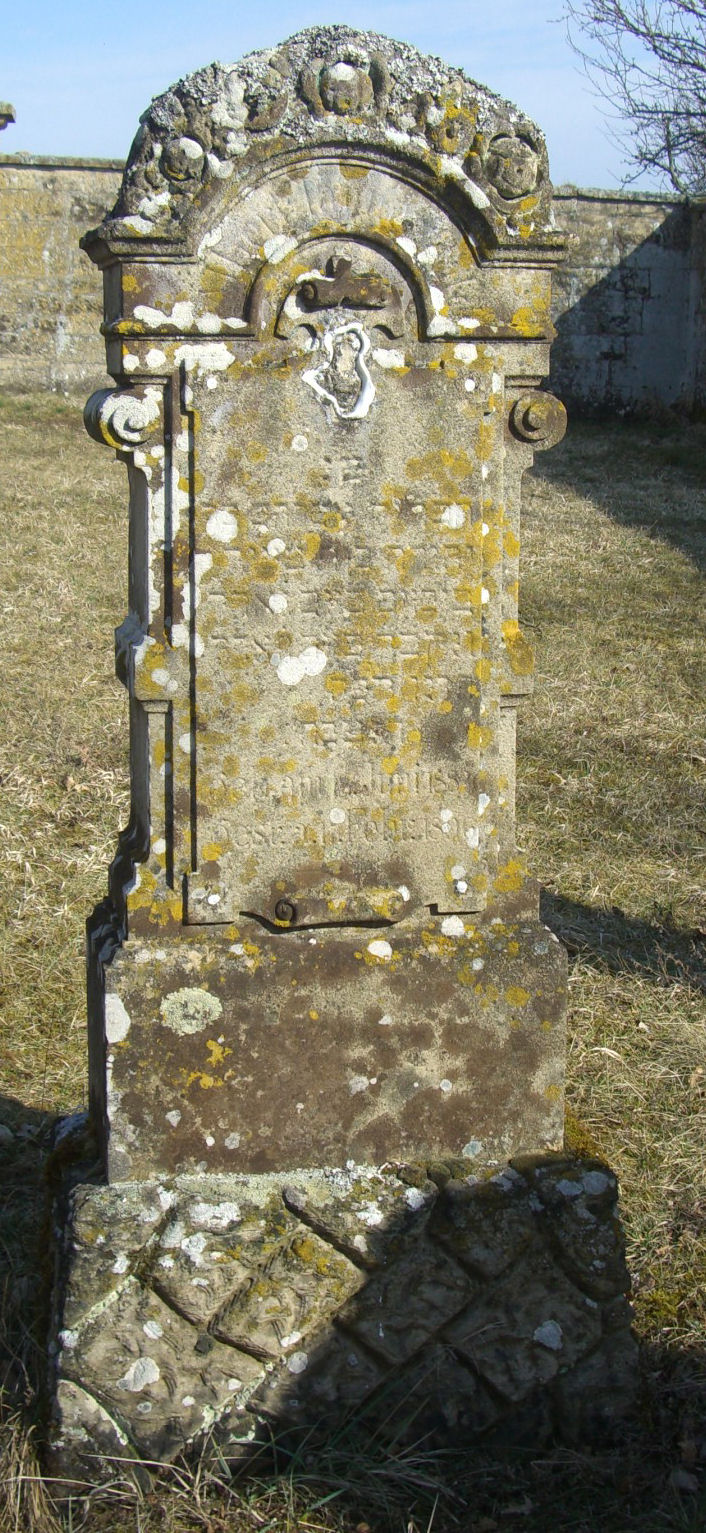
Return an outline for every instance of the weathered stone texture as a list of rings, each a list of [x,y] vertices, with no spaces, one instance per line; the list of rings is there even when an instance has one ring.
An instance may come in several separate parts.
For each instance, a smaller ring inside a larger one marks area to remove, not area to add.
[[[105,375],[104,350],[99,333],[102,311],[100,285],[87,257],[80,251],[78,241],[87,224],[101,218],[118,190],[121,169],[120,162],[36,159],[5,155],[0,159],[0,387],[27,390],[35,388],[77,389],[93,381],[96,388]]]
[[[124,453],[131,472],[130,613],[118,632],[118,668],[131,694],[132,820],[113,869],[110,904],[91,923],[91,1092],[110,1179],[192,1170],[241,1171],[452,1153],[489,1166],[522,1149],[561,1143],[565,958],[538,920],[537,893],[517,854],[514,831],[514,713],[531,686],[532,654],[518,622],[519,503],[521,471],[565,430],[564,407],[537,387],[548,366],[550,271],[561,255],[541,134],[513,108],[446,67],[378,37],[335,27],[302,33],[279,52],[200,72],[154,103],[144,116],[114,212],[85,242],[105,274],[106,350],[119,389],[96,393],[86,409],[90,433]],[[276,84],[277,113],[257,115]]]
[[[270,1434],[334,1432],[351,1413],[361,1414],[368,1430],[397,1441],[427,1439],[427,1446],[515,1443],[525,1413],[531,1410],[535,1446],[551,1432],[574,1444],[614,1427],[633,1394],[635,1349],[630,1337],[623,1246],[615,1215],[616,1181],[602,1164],[557,1158],[518,1163],[487,1181],[453,1180],[444,1165],[400,1171],[326,1171],[281,1177],[209,1177],[76,1189],[61,1231],[53,1353],[58,1378],[52,1454],[57,1471],[92,1481],[120,1460],[168,1461],[190,1446],[241,1459]]]
[[[453,938],[434,919],[375,930],[324,928],[275,935],[248,921],[226,933],[194,933],[179,945],[128,941],[107,972],[107,1029],[110,1054],[108,1164],[111,1178],[150,1176],[158,1165],[166,1175],[232,1167],[257,1172],[310,1163],[343,1164],[348,1156],[375,1165],[392,1153],[401,1157],[465,1155],[469,1163],[500,1164],[511,1154],[561,1144],[563,1131],[563,1065],[565,957],[556,939],[529,913],[513,918],[505,907],[501,916],[452,917]]]

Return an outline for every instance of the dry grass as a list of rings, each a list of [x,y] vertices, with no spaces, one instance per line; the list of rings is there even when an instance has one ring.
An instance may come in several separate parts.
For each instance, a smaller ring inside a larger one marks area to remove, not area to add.
[[[644,1409],[620,1450],[598,1454],[552,1453],[498,1470],[470,1457],[460,1464],[424,1452],[379,1458],[347,1436],[322,1459],[245,1485],[231,1482],[226,1469],[167,1470],[149,1494],[137,1495],[119,1484],[59,1515],[36,1462],[45,1293],[42,1171],[51,1116],[82,1103],[85,1093],[83,922],[92,903],[104,893],[106,866],[127,807],[124,696],[113,680],[109,630],[124,615],[125,471],[85,438],[76,406],[50,397],[0,401],[5,459],[3,537],[3,715],[0,733],[1,821],[5,857],[0,944],[0,1124],[10,1125],[0,1211],[1,1384],[5,1401],[0,1488],[1,1533],[196,1533],[319,1533],[352,1529],[484,1533],[518,1527],[530,1533],[702,1533],[706,1523],[706,1343],[706,1022],[704,934],[704,744],[703,567],[706,560],[706,430],[580,427],[527,478],[522,615],[538,654],[537,688],[520,726],[519,837],[545,887],[545,914],[572,954],[569,1067],[570,1141],[605,1155],[620,1173],[645,1370]]]

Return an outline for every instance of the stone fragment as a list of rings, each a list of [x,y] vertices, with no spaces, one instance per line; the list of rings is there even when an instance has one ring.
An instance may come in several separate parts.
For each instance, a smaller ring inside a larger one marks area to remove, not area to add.
[[[464,1308],[473,1291],[474,1284],[458,1266],[418,1235],[391,1266],[370,1278],[364,1289],[340,1309],[337,1318],[339,1323],[374,1354],[397,1366],[412,1357],[442,1325]],[[410,1306],[409,1299],[413,1291],[414,1303]]]

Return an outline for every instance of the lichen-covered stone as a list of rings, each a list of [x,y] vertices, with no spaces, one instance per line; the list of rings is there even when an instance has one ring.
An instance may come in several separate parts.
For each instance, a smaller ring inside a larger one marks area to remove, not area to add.
[[[451,1156],[484,1165],[561,1142],[565,977],[561,952],[538,921],[536,892],[517,854],[514,833],[514,714],[531,683],[532,653],[518,623],[519,484],[523,469],[564,431],[563,407],[536,388],[548,362],[550,270],[563,248],[553,229],[542,135],[513,109],[447,66],[375,36],[340,27],[304,31],[275,52],[199,72],[151,105],[132,149],[115,212],[86,243],[105,273],[107,361],[120,386],[89,401],[88,429],[127,458],[131,473],[130,614],[116,634],[117,667],[131,694],[133,813],[111,873],[111,893],[89,924],[91,1102],[110,1178],[235,1171]]]
[[[613,1218],[614,1184],[600,1169],[507,1160],[561,1145],[566,977],[564,952],[539,921],[537,892],[515,847],[514,712],[531,685],[532,652],[518,622],[520,478],[535,452],[562,436],[564,407],[537,387],[548,371],[550,268],[560,256],[541,134],[512,108],[436,61],[349,28],[312,28],[271,53],[198,72],[151,105],[132,148],[117,208],[85,245],[105,271],[107,361],[119,387],[93,395],[85,413],[90,433],[125,456],[130,474],[129,614],[116,633],[116,669],[130,691],[132,813],[111,872],[110,893],[88,924],[91,1111],[109,1187],[77,1189],[57,1246],[53,1452],[60,1473],[95,1477],[97,1457],[162,1462],[193,1446],[240,1460],[266,1431],[327,1432],[356,1411],[405,1436],[409,1402],[445,1436],[502,1432],[514,1413],[551,1415],[543,1392],[626,1329],[624,1267]],[[489,1186],[475,1175],[503,1166]]]
[[[507,1167],[490,1181],[454,1178],[440,1191],[419,1168],[421,1187],[409,1186],[390,1168],[262,1176],[218,1176],[74,1189],[64,1210],[52,1342],[54,1410],[50,1450],[55,1471],[73,1482],[114,1472],[114,1458],[130,1461],[167,1461],[186,1448],[242,1459],[267,1433],[302,1432],[314,1443],[354,1415],[362,1428],[396,1441],[417,1440],[422,1427],[437,1443],[510,1442],[527,1412],[554,1424],[569,1440],[610,1428],[629,1405],[634,1385],[634,1355],[622,1241],[615,1217],[615,1184],[603,1167],[555,1157],[541,1171],[545,1202],[536,1197],[536,1170],[526,1176]],[[577,1201],[561,1188],[602,1172],[609,1186],[588,1232]],[[93,1252],[108,1251],[116,1285],[107,1292],[84,1258],[88,1238]],[[590,1255],[586,1239],[604,1265],[604,1290],[597,1298],[578,1274]],[[486,1247],[478,1236],[490,1215]],[[561,1251],[553,1227],[560,1217]]]

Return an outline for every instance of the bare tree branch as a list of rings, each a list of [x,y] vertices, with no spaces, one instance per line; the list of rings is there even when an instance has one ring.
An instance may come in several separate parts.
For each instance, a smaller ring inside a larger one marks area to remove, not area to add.
[[[706,0],[566,0],[565,15],[569,39],[594,84],[612,109],[613,117],[622,125],[617,129],[635,173],[650,169],[681,193],[706,191]]]

